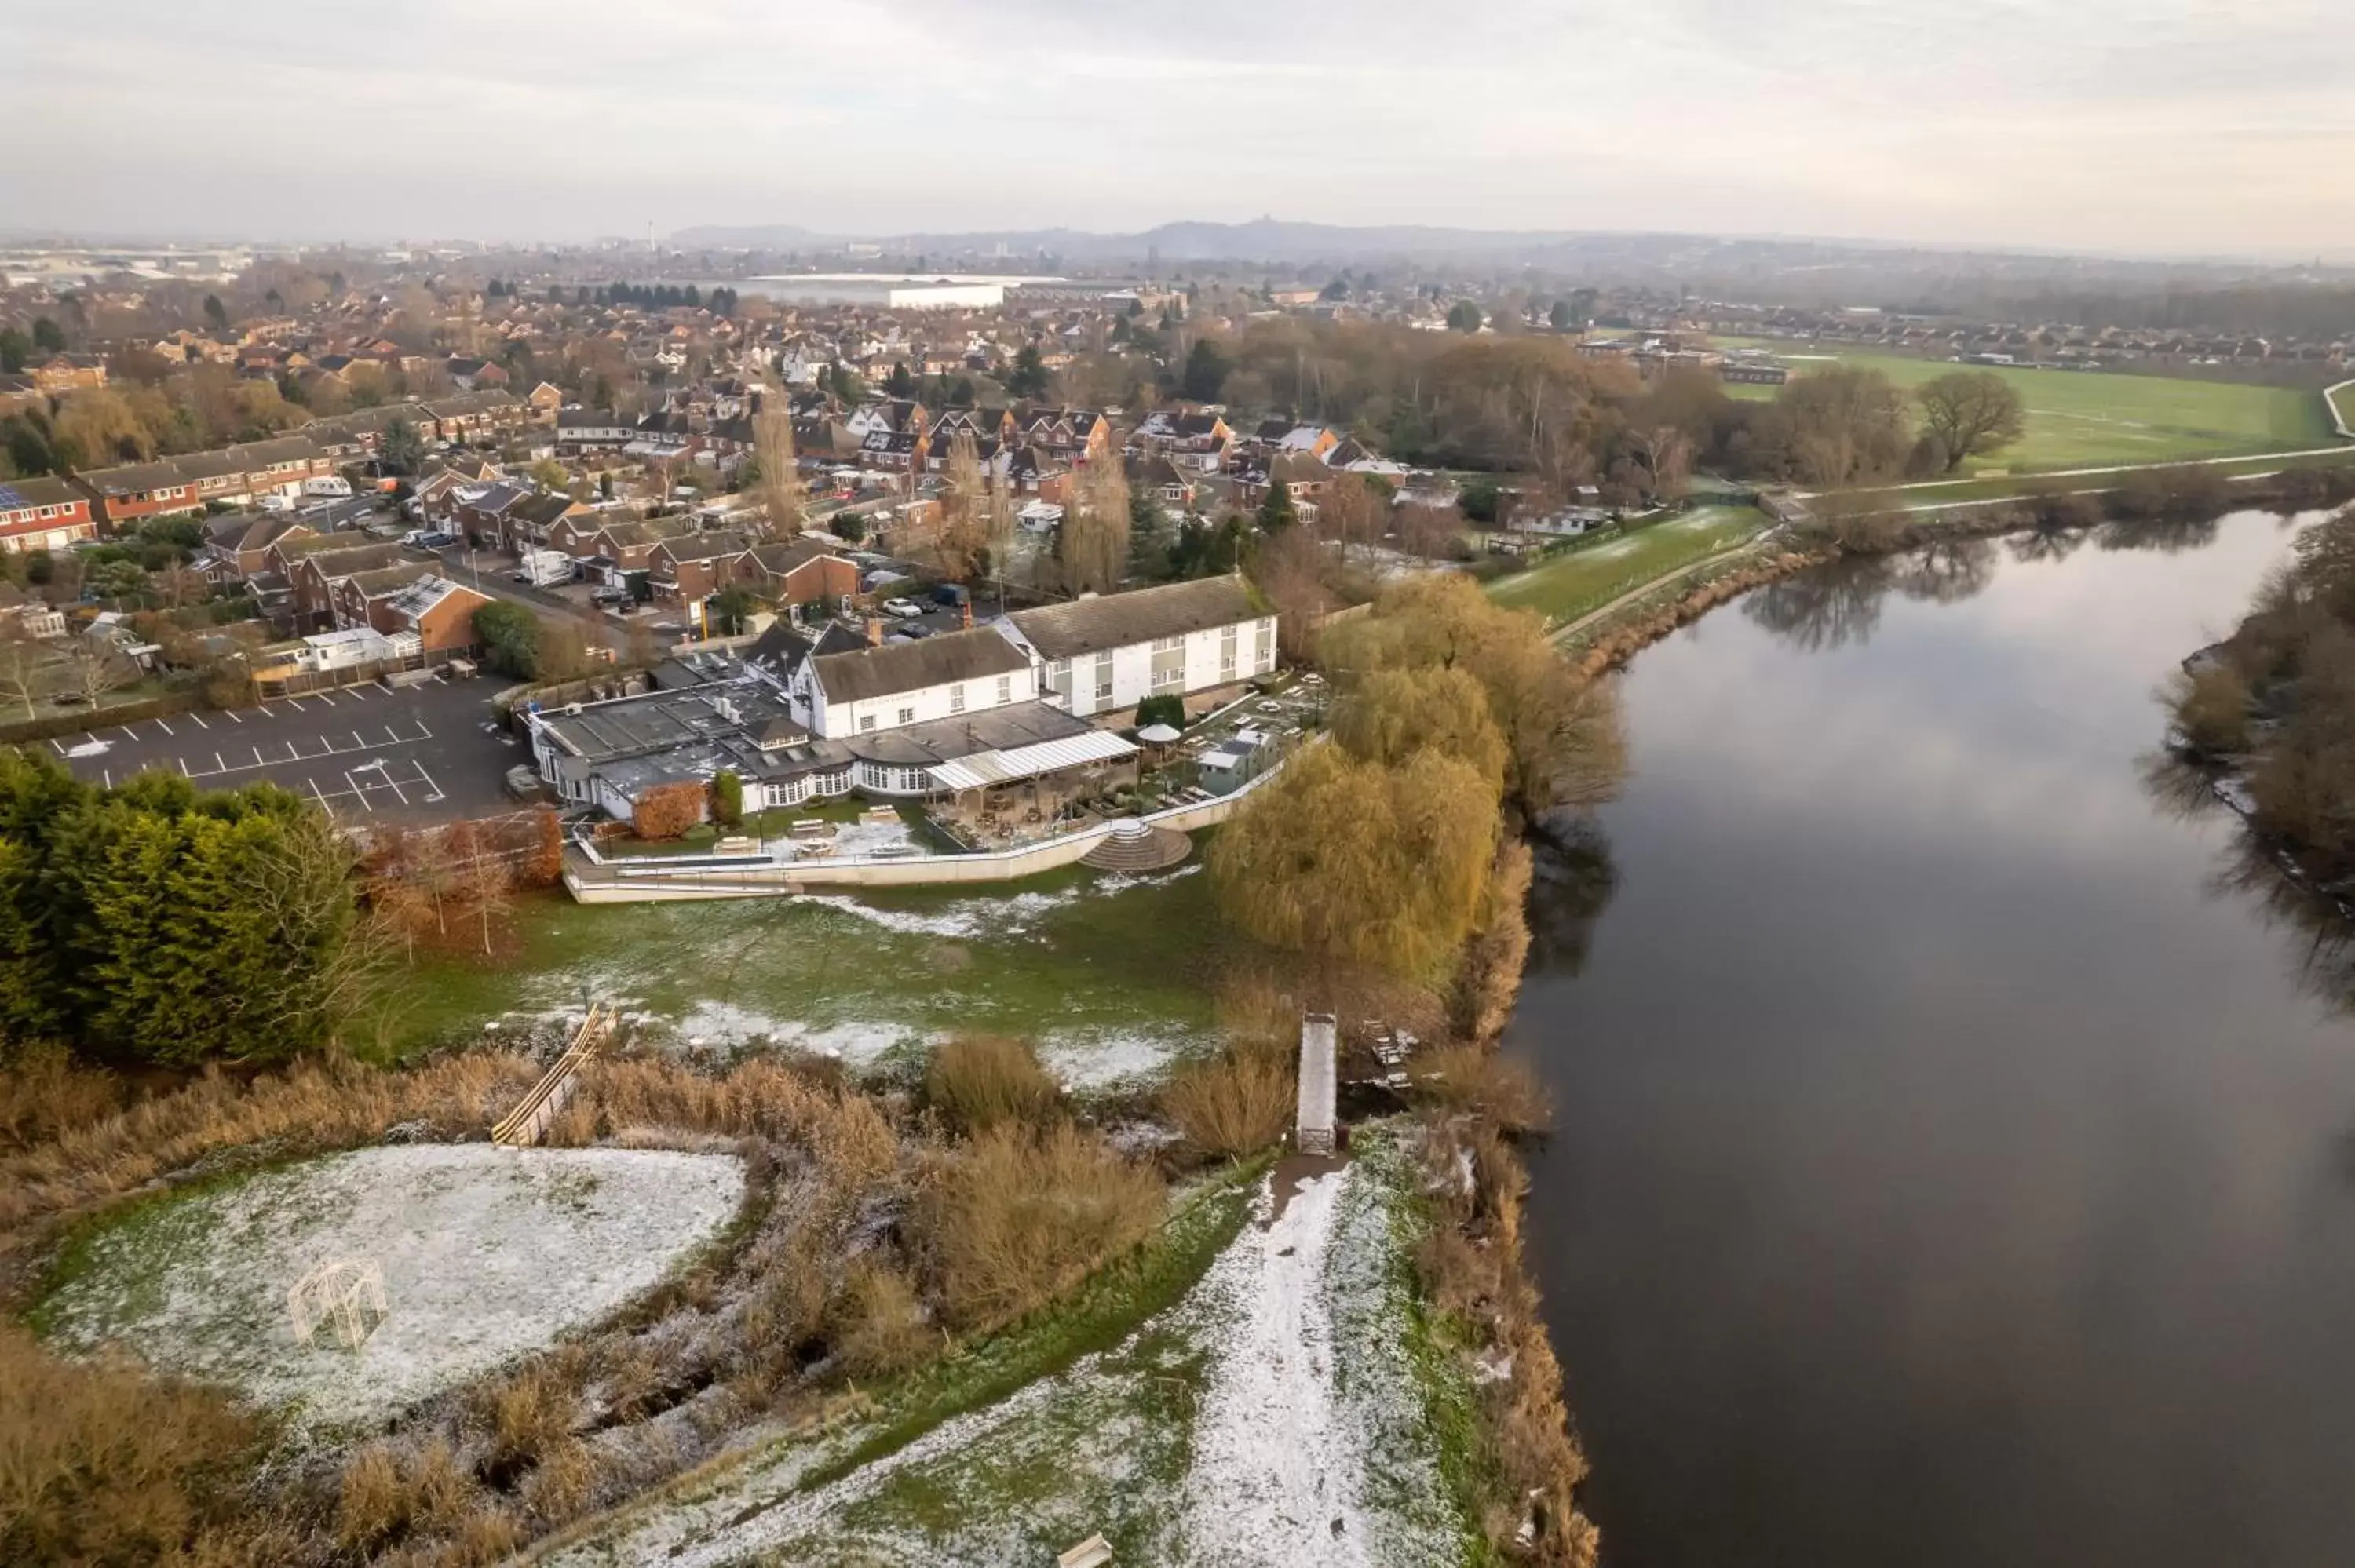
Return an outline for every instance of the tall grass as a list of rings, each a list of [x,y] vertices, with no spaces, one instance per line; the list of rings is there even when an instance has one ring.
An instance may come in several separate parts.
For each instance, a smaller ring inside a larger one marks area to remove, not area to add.
[[[963,1035],[943,1043],[932,1052],[925,1075],[925,1099],[954,1127],[970,1133],[1007,1123],[1043,1126],[1060,1112],[1061,1096],[1059,1086],[1040,1064],[1034,1047],[1027,1041],[999,1035]]]
[[[1543,1087],[1527,1063],[1476,1045],[1452,1045],[1426,1053],[1414,1059],[1412,1073],[1418,1095],[1452,1112],[1475,1112],[1501,1131],[1518,1135],[1541,1130],[1550,1122],[1550,1107]]]
[[[970,1332],[996,1328],[1066,1293],[1097,1265],[1140,1241],[1162,1217],[1166,1189],[1156,1172],[1124,1160],[1103,1140],[1063,1123],[1039,1134],[1007,1126],[983,1131],[953,1154],[934,1157],[911,1216],[911,1228],[926,1264],[943,1319],[949,1326]]]
[[[1163,1111],[1194,1146],[1210,1153],[1232,1158],[1245,1156],[1280,1141],[1290,1127],[1296,1108],[1296,1075],[1288,1053],[1263,1049],[1230,1049],[1216,1059],[1180,1069],[1160,1096]]]
[[[0,1321],[0,1562],[15,1564],[102,1564],[160,1562],[176,1558],[207,1529],[233,1514],[240,1497],[232,1480],[261,1435],[255,1420],[218,1393],[154,1377],[126,1361],[69,1362],[51,1357],[25,1330]]]
[[[0,1153],[25,1149],[99,1120],[119,1109],[125,1099],[125,1084],[110,1071],[79,1065],[61,1046],[30,1050],[0,1072]]]

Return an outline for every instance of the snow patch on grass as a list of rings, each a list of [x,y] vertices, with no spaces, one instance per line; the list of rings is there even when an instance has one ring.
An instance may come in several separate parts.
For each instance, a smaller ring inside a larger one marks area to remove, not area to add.
[[[1364,1461],[1361,1439],[1336,1400],[1334,1325],[1323,1284],[1340,1196],[1352,1173],[1345,1169],[1298,1180],[1280,1216],[1248,1228],[1198,1286],[1197,1296],[1221,1304],[1227,1322],[1218,1338],[1195,1425],[1193,1464],[1184,1489],[1182,1531],[1188,1561],[1211,1565],[1281,1563],[1352,1568],[1375,1562],[1361,1499]],[[1271,1191],[1261,1195],[1262,1213],[1273,1205]]]
[[[741,1207],[746,1181],[734,1158],[662,1151],[509,1150],[485,1144],[377,1147],[253,1175],[222,1190],[161,1199],[82,1243],[70,1277],[42,1307],[58,1340],[80,1350],[118,1340],[156,1366],[232,1387],[258,1404],[292,1410],[299,1435],[365,1426],[608,1314],[658,1281],[678,1256],[713,1236]],[[312,1266],[346,1256],[375,1262],[382,1270],[390,1313],[357,1351],[321,1333],[308,1349],[294,1341],[285,1293]]]

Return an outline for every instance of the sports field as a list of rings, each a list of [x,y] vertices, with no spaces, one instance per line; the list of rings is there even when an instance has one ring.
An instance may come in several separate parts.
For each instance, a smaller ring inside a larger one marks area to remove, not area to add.
[[[1497,579],[1488,589],[1494,599],[1510,608],[1536,609],[1556,624],[1568,622],[1626,593],[1709,556],[1765,529],[1769,521],[1762,512],[1749,506],[1705,506],[1639,529],[1625,536],[1561,555],[1528,571]]]
[[[1780,356],[1796,376],[1835,362],[1880,370],[1908,390],[1954,369],[1990,369],[2018,387],[2029,412],[2027,432],[2019,444],[1965,464],[1965,473],[1982,469],[2041,470],[2156,462],[2314,448],[2338,440],[2324,399],[2318,392],[2118,373],[1958,366],[1949,362],[1775,342],[1758,344]],[[1772,398],[1774,387],[1732,383],[1726,389],[1738,397]]]

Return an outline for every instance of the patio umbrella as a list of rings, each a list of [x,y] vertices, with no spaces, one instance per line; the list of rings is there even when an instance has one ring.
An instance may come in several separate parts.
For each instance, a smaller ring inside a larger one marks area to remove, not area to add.
[[[1165,724],[1156,724],[1137,731],[1137,739],[1152,745],[1166,745],[1177,742],[1181,738],[1179,731]]]

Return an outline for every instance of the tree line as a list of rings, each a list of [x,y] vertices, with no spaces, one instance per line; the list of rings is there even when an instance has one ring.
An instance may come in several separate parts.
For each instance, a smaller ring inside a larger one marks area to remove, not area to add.
[[[324,1044],[363,995],[366,975],[351,851],[319,808],[271,785],[200,794],[184,779],[149,772],[107,789],[79,781],[44,753],[0,750],[0,1049],[59,1042],[96,1061],[185,1066],[209,1060],[246,1062],[277,1060]]]

